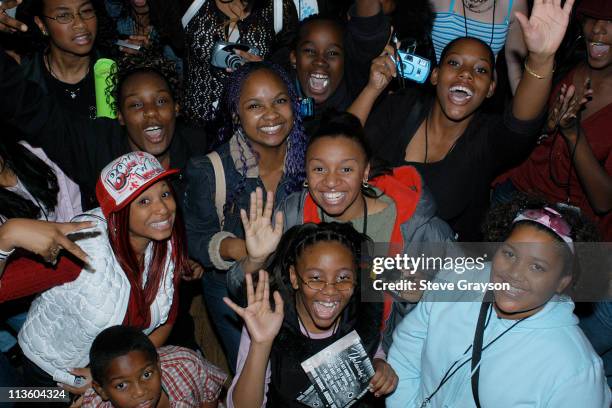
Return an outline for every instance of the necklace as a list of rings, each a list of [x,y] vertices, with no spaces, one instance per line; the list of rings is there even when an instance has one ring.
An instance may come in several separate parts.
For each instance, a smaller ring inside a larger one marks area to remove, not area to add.
[[[466,7],[471,11],[475,13],[483,13],[490,10],[491,8],[495,6],[495,0],[492,3],[488,0],[465,0],[465,7]]]
[[[62,84],[66,84],[54,73],[51,62],[50,57],[49,58],[50,53],[44,53],[44,59],[48,68],[50,75]],[[77,98],[80,92],[81,88],[79,87],[75,89],[64,88],[64,90],[69,96],[73,100]],[[90,72],[90,64],[88,64],[86,73],[83,77],[79,82],[83,80]]]
[[[462,0],[463,12],[465,32],[465,37],[468,37],[468,29],[466,11],[466,1],[468,2],[467,8],[476,13],[482,13],[491,9],[491,5],[486,9],[478,9],[478,11],[470,7],[470,1],[480,1],[478,0],[466,0]],[[490,48],[493,42],[494,36],[495,18],[496,4],[496,0],[493,0],[492,5],[493,12],[491,22],[491,36],[489,44]],[[487,1],[489,0],[484,0]]]

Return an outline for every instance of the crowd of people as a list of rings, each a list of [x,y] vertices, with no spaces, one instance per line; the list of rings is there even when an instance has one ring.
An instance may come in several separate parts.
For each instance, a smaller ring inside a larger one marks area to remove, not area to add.
[[[349,401],[360,407],[610,407],[612,402],[612,264],[607,246],[612,239],[612,137],[605,131],[612,115],[612,0],[1,0],[0,5],[0,207],[0,387],[49,387],[62,391],[62,399],[43,401],[45,407],[343,407]],[[370,261],[380,248],[388,256],[468,256],[484,248],[494,248],[482,268],[467,271],[445,266],[400,276],[419,288],[371,292],[377,276]],[[326,362],[353,367],[356,379],[369,372],[361,389],[343,392],[342,387],[354,386],[347,371],[312,372],[310,363],[324,353]],[[490,290],[445,293],[460,281],[477,282]],[[341,356],[349,337],[358,339],[360,358]],[[0,406],[41,406],[39,401],[7,401]],[[204,324],[194,324],[193,308],[208,316]],[[218,344],[220,359],[205,351]]]

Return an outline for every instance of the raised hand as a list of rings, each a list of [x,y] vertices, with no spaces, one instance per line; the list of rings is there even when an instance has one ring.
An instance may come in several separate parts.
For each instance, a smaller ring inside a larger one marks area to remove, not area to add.
[[[237,305],[228,298],[224,298],[224,302],[242,318],[247,328],[252,343],[269,345],[273,342],[281,327],[284,317],[283,301],[278,291],[275,291],[273,295],[275,304],[273,311],[270,304],[269,276],[266,271],[260,270],[258,284],[256,290],[254,290],[252,277],[249,273],[245,276],[247,291],[247,307],[243,308]]]
[[[256,263],[263,264],[269,255],[276,250],[283,232],[283,215],[281,211],[276,212],[274,228],[272,225],[271,220],[274,204],[274,192],[268,192],[266,198],[266,203],[264,208],[263,201],[263,193],[262,189],[258,187],[255,192],[251,192],[250,199],[249,217],[243,208],[240,213],[245,233],[245,241],[248,257],[251,262]]]
[[[22,0],[4,0],[0,2],[0,32],[13,33],[20,31],[24,32],[27,31],[28,27],[20,21],[13,18],[8,15],[5,11],[15,7],[22,3]]]
[[[524,14],[517,12],[516,16],[521,26],[525,43],[529,52],[533,54],[544,56],[544,57],[554,55],[561,43],[565,34],[568,24],[574,0],[567,0],[562,8],[561,5],[561,0],[535,0],[531,15],[528,19]]]
[[[372,60],[369,79],[367,86],[378,92],[382,92],[388,85],[391,81],[393,77],[396,77],[396,64],[393,57],[394,53],[393,46],[387,45],[381,55]]]
[[[558,128],[567,129],[574,126],[578,113],[590,99],[593,93],[591,88],[589,79],[586,79],[583,87],[579,92],[574,85],[562,85],[555,103],[549,111],[546,131],[551,132]]]

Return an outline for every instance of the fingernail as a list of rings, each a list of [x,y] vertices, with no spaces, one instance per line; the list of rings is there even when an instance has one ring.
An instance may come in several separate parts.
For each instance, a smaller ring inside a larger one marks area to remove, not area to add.
[[[59,388],[64,388],[62,383],[58,383],[60,382],[56,383]]]
[[[375,397],[379,397],[381,395],[379,393],[375,393],[374,395]]]

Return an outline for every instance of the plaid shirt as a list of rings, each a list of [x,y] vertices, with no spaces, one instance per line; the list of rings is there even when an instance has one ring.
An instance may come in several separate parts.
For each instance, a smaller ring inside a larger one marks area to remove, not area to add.
[[[224,372],[204,359],[198,354],[191,350],[175,346],[166,346],[158,349],[162,373],[162,388],[167,393],[170,403],[170,407],[177,408],[191,408],[200,407],[202,403],[216,400],[219,396],[223,384],[227,376]],[[91,388],[85,393],[82,408],[113,408],[111,401],[104,401],[96,394],[95,389]]]

